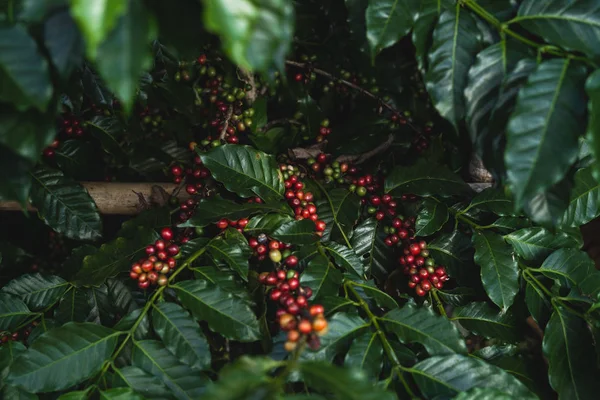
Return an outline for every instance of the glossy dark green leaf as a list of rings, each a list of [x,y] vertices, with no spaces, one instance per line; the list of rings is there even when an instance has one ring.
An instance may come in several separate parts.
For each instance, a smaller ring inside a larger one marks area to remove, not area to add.
[[[600,213],[600,184],[594,178],[590,167],[577,171],[575,175],[575,185],[571,194],[569,204],[560,221],[560,226],[565,226],[578,227],[596,218]]]
[[[451,276],[460,276],[462,272],[468,269],[468,262],[472,262],[472,256],[469,250],[472,246],[470,238],[459,231],[460,230],[456,230],[451,233],[445,233],[441,234],[427,244],[427,248],[429,249],[431,256],[435,259],[436,263],[446,266],[449,270]]]
[[[340,271],[336,269],[328,260],[320,256],[318,256],[309,262],[307,268],[301,276],[300,279],[301,284],[309,287],[313,290],[312,299],[319,299],[324,296],[332,296],[337,295],[342,279],[342,275]]]
[[[34,394],[28,392],[19,387],[14,386],[10,385],[5,385],[2,390],[1,395],[4,400],[37,400],[38,396]]]
[[[525,0],[519,8],[517,17],[511,20],[510,24],[517,23],[529,31],[541,37],[548,42],[568,50],[580,51],[593,58],[600,58],[600,4],[593,0],[572,1],[564,0],[556,0],[541,2],[534,0]]]
[[[252,252],[245,237],[235,229],[228,229],[225,236],[217,237],[211,240],[206,247],[208,251],[215,261],[226,263],[232,270],[236,271],[241,278],[246,282],[248,278],[248,260],[251,256]]]
[[[337,264],[352,273],[359,277],[362,277],[364,273],[364,266],[361,259],[359,258],[353,250],[343,245],[339,244],[335,242],[330,242],[323,245],[325,249],[334,259]]]
[[[39,167],[32,172],[33,184],[31,195],[32,204],[36,206],[40,215],[51,228],[69,238],[81,240],[94,240],[102,237],[102,221],[95,203],[85,189],[78,183],[64,176],[62,172],[43,167]]]
[[[542,346],[545,355],[549,362],[548,374],[551,387],[559,394],[560,399],[590,399],[594,398],[600,389],[600,381],[597,379],[600,373],[597,366],[595,354],[591,351],[592,346],[592,337],[585,321],[570,312],[561,306],[557,306],[546,328]]]
[[[361,317],[356,314],[337,313],[332,317],[328,319],[328,332],[320,338],[321,346],[315,351],[306,351],[300,355],[302,360],[315,360],[332,361],[334,357],[348,347],[354,339],[369,329],[369,325]]]
[[[544,328],[549,320],[551,307],[550,301],[542,290],[535,285],[533,285],[528,282],[525,292],[525,301],[527,308],[531,315],[541,328]]]
[[[409,33],[413,24],[413,15],[417,2],[413,0],[370,0],[365,14],[366,20],[367,37],[371,50],[371,57],[374,61],[376,55],[382,50],[392,46]]]
[[[12,364],[17,357],[21,354],[26,351],[26,347],[22,343],[18,341],[9,341],[0,346],[0,389],[4,384],[4,380],[9,373],[9,369]]]
[[[490,118],[499,96],[505,77],[515,66],[519,60],[526,57],[527,53],[514,42],[505,40],[488,47],[478,54],[474,63],[469,70],[468,83],[465,89],[466,121],[473,142],[481,135],[486,135]]]
[[[44,318],[44,320],[40,323],[33,329],[27,338],[27,343],[29,346],[39,338],[43,334],[61,325],[54,319],[48,318]]]
[[[531,227],[532,223],[528,219],[516,217],[502,217],[497,219],[494,223],[491,224],[493,227],[501,230],[510,232],[511,231]]]
[[[28,316],[32,316],[32,313],[24,302],[17,297],[4,293],[0,293],[0,330],[5,331],[10,331],[26,320]]]
[[[45,308],[57,302],[69,286],[65,280],[57,276],[51,275],[43,275],[38,272],[33,274],[25,274],[8,282],[0,291],[19,298],[32,310],[37,310]]]
[[[344,360],[344,366],[349,367],[354,367],[360,369],[365,372],[366,375],[372,379],[377,379],[383,366],[383,348],[379,336],[374,332],[366,332],[355,339],[352,343]]]
[[[595,265],[593,261],[586,252],[580,250],[563,248],[555,251],[545,259],[541,266],[537,271],[551,278],[563,278],[568,282],[575,285],[585,280],[591,274],[595,271]]]
[[[392,310],[380,318],[381,323],[390,331],[397,335],[400,341],[409,343],[414,342],[422,344],[431,356],[445,354],[462,353],[467,354],[466,346],[464,341],[455,325],[445,318],[435,315],[431,309],[422,307],[417,307],[410,305],[406,305],[402,308]]]
[[[516,206],[521,208],[522,204],[560,181],[577,158],[578,152],[578,136],[584,131],[585,99],[584,87],[585,68],[567,60],[555,59],[542,62],[529,77],[527,83],[519,92],[516,105],[507,127],[507,141],[505,157],[508,179],[512,186]]]
[[[85,39],[87,54],[94,60],[97,48],[117,25],[120,16],[126,12],[128,2],[117,0],[102,0],[93,4],[85,0],[70,0],[71,7],[70,11],[78,25]]]
[[[115,388],[101,391],[100,392],[100,399],[103,400],[144,400],[144,397],[138,394],[129,388]]]
[[[251,218],[249,222],[244,229],[244,233],[254,236],[256,236],[261,233],[269,234],[274,231],[280,226],[288,223],[295,220],[291,216],[284,214],[280,214],[270,213],[268,214],[262,214]]]
[[[586,136],[586,141],[590,149],[596,160],[600,159],[600,69],[598,69],[587,78],[585,89],[589,99],[588,104],[588,114],[589,118]],[[598,162],[593,165],[593,174],[597,181],[600,176],[600,168]]]
[[[558,224],[565,213],[569,205],[569,197],[572,187],[571,176],[566,176],[562,180],[545,191],[536,195],[524,205],[524,212],[530,219],[536,223],[549,228],[553,228]]]
[[[136,323],[137,325],[133,334],[134,339],[139,340],[148,339],[151,333],[150,330],[150,318],[148,312],[144,315],[139,323],[136,321],[140,320],[140,317],[144,309],[139,308],[123,316],[119,321],[113,328],[120,331],[125,332],[131,331]]]
[[[313,243],[319,240],[319,236],[316,235],[315,230],[315,222],[309,219],[305,219],[301,220],[295,220],[281,225],[272,232],[270,236],[283,242],[288,243],[292,243],[300,245]]]
[[[513,303],[519,288],[518,280],[519,272],[516,259],[512,252],[512,247],[504,241],[503,237],[494,233],[488,232],[477,232],[473,237],[473,244],[475,248],[475,255],[474,260],[481,268],[481,278],[484,288],[491,300],[503,310],[507,310]]]
[[[360,201],[358,197],[346,189],[340,188],[336,188],[327,192],[323,192],[324,199],[316,203],[319,215],[319,219],[323,220],[327,225],[323,235],[324,240],[335,240],[347,245],[352,233],[352,230],[359,216],[360,205]]]
[[[445,290],[447,289],[438,290],[438,295],[443,303],[452,305],[456,307],[465,305],[470,303],[475,297],[475,290],[469,287],[456,287],[458,288],[451,289]]]
[[[86,322],[90,313],[90,307],[88,301],[87,289],[72,289],[63,296],[58,306],[54,312],[54,319],[60,323],[73,322]]]
[[[0,91],[0,99],[7,102],[12,102],[18,109],[23,110],[31,106],[41,111],[46,111],[52,94],[53,87],[50,78],[48,64],[46,60],[40,53],[33,37],[31,37],[24,25],[14,25],[0,27],[0,79],[4,81]]]
[[[543,259],[559,248],[573,248],[578,249],[583,245],[583,241],[580,235],[576,236],[565,232],[558,232],[554,233],[544,228],[538,227],[532,227],[519,230],[511,233],[505,236],[506,241],[510,243],[517,254],[522,258],[530,261]]]
[[[84,257],[81,269],[72,280],[75,284],[89,286],[97,286],[103,283],[107,279],[113,277],[120,272],[126,271],[131,266],[131,262],[144,255],[146,246],[158,239],[158,234],[154,231],[140,226],[134,238],[130,239],[119,237],[112,241],[102,245],[97,253]]]
[[[27,351],[17,358],[11,367],[7,382],[21,386],[31,392],[45,392],[61,390],[72,386],[92,376],[100,370],[104,362],[109,359],[116,347],[118,335],[116,331],[99,325],[88,323],[68,323],[46,333],[36,340]]]
[[[419,211],[415,225],[415,236],[429,236],[440,230],[449,219],[448,209],[446,205],[434,199],[425,199],[423,202]]]
[[[416,50],[416,56],[420,70],[426,68],[427,53],[431,45],[434,28],[438,20],[444,4],[447,0],[420,0],[417,12],[413,14],[413,24],[412,41]]]
[[[505,193],[502,189],[494,188],[488,188],[477,194],[473,199],[467,208],[474,208],[486,211],[488,211],[500,216],[510,216],[514,215],[514,205],[510,196]]]
[[[354,287],[361,297],[365,298],[367,301],[372,300],[380,307],[384,308],[393,309],[398,307],[398,303],[389,295],[385,292],[381,290],[376,286],[374,281],[368,281],[364,283],[351,282],[353,283],[347,282]]]
[[[135,98],[138,82],[143,72],[152,66],[152,58],[150,50],[150,42],[156,38],[156,25],[152,15],[147,10],[142,3],[130,0],[127,4],[127,11],[119,17],[114,28],[99,45],[97,52],[96,65],[100,74],[122,103],[126,111],[130,110]]]
[[[211,361],[211,355],[208,343],[197,322],[191,317],[189,313],[180,306],[174,303],[164,302],[153,308],[152,315],[152,320],[154,329],[157,334],[162,340],[166,348],[180,360],[194,369],[201,370],[209,368]]]
[[[59,148],[55,150],[55,154],[54,158],[60,170],[70,177],[83,180],[89,179],[90,167],[96,158],[95,147],[92,143],[75,139],[72,139],[61,142]]]
[[[398,398],[395,394],[373,384],[363,372],[357,369],[343,368],[337,366],[331,363],[315,361],[300,362],[299,368],[305,382],[308,386],[324,393],[333,393],[334,398],[349,400],[393,400]]]
[[[119,386],[125,386],[129,387],[146,398],[151,399],[162,399],[169,398],[171,392],[164,384],[149,373],[135,366],[127,366],[120,369],[115,369],[115,377],[119,382]]]
[[[118,279],[108,279],[106,284],[107,286],[109,299],[112,306],[114,306],[119,312],[123,313],[128,313],[138,308],[139,308],[132,295],[130,288],[125,285],[125,283]]]
[[[244,301],[234,295],[204,281],[185,281],[172,286],[176,292],[184,307],[191,311],[192,315],[197,319],[206,321],[211,329],[228,338],[244,342],[252,342],[260,339],[259,323],[254,313]]]
[[[356,254],[363,260],[365,273],[369,276],[373,276],[382,281],[387,276],[392,264],[396,261],[389,249],[384,243],[382,235],[378,235],[378,230],[379,226],[378,221],[374,218],[368,218],[358,224],[352,235],[351,243]]]
[[[430,357],[420,362],[410,369],[417,385],[423,394],[428,398],[455,396],[461,392],[476,388],[491,388],[503,391],[515,398],[522,399],[532,399],[536,398],[523,383],[500,368],[487,363],[479,359],[459,354]]]
[[[25,112],[17,112],[14,108],[8,107],[4,107],[0,114],[0,143],[8,148],[15,153],[31,162],[37,161],[45,147],[51,143],[56,135],[56,131],[50,121],[48,117],[35,110],[29,110]]]
[[[249,146],[231,145],[223,145],[212,150],[207,153],[199,153],[204,164],[211,172],[213,177],[224,184],[227,189],[234,192],[243,197],[259,196],[266,201],[279,202],[283,197],[284,191],[283,178],[274,157],[255,150]]]
[[[429,163],[423,160],[418,162],[414,166],[406,167],[395,167],[386,178],[385,183],[385,191],[394,196],[398,196],[402,194],[414,194],[420,196],[441,196],[464,195],[468,194],[472,191],[467,184],[458,176],[444,166]]]
[[[29,194],[31,187],[31,177],[28,173],[32,167],[31,163],[25,159],[15,154],[4,146],[0,145],[0,176],[0,197],[5,201],[13,200],[18,202],[24,210],[29,200]]]
[[[225,0],[216,0],[206,4],[204,8],[204,16],[203,20],[207,30],[220,36],[225,52],[234,63],[247,70],[265,72],[274,66],[279,70],[283,70],[286,55],[290,48],[294,30],[294,8],[292,4],[284,0],[271,0],[263,1],[243,0],[237,3],[232,3]]]
[[[236,221],[241,218],[247,218],[254,214],[271,213],[282,213],[273,215],[281,218],[285,215],[290,215],[291,211],[288,206],[283,203],[277,204],[248,203],[244,204],[240,204],[224,199],[216,197],[212,197],[203,199],[198,203],[195,214],[185,223],[179,226],[197,226],[204,227],[223,218]]]
[[[464,392],[459,393],[453,400],[512,400],[513,396],[501,390],[492,388],[474,388]]]
[[[496,338],[508,341],[515,342],[520,339],[516,318],[510,311],[502,312],[496,309],[484,302],[474,302],[465,306],[457,308],[453,311],[451,320],[457,321],[466,329],[479,335],[491,338]]]
[[[187,365],[182,363],[163,346],[160,342],[152,340],[144,340],[142,341],[137,341],[133,349],[132,360],[133,365],[153,375],[161,381],[171,390],[172,396],[178,399],[196,399],[203,395],[209,380],[202,373],[194,371]]]
[[[123,134],[124,128],[119,119],[114,116],[96,116],[87,122],[88,131],[102,144],[103,150],[121,160],[125,160],[127,156],[121,146],[120,141]]]
[[[211,266],[201,266],[193,269],[196,279],[206,280],[224,290],[229,292],[246,301],[251,305],[253,304],[248,293],[248,289],[245,286],[245,282],[238,277],[236,272],[228,270],[224,270]]]
[[[469,69],[475,60],[475,56],[480,48],[480,35],[475,21],[471,14],[457,4],[453,10],[443,11],[437,24],[434,29],[432,46],[428,56],[428,68],[425,78],[426,87],[438,112],[458,129],[458,125],[465,115],[465,109],[464,90],[467,85]]]
[[[52,62],[62,78],[67,79],[73,70],[79,67],[83,60],[84,48],[85,44],[75,22],[68,11],[64,10],[54,14],[44,22],[44,43],[50,55]]]

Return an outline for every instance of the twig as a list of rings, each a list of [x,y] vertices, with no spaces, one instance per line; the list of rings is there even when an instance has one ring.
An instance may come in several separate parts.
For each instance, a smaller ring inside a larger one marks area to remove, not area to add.
[[[249,104],[253,104],[258,96],[258,92],[256,86],[255,78],[253,74],[243,69],[238,69],[237,71],[238,79],[246,83],[251,86],[250,90],[246,92],[246,98]]]
[[[304,160],[312,158],[316,158],[319,154],[323,152],[328,141],[324,140],[311,146],[306,148],[294,148],[288,150],[288,154],[292,159],[297,160]]]
[[[228,126],[233,113],[233,108],[234,107],[230,106],[227,111],[222,130],[221,131],[219,137],[220,140],[224,140],[226,135]]]
[[[365,89],[351,82],[334,76],[328,72],[321,69],[312,67],[310,64],[301,63],[289,60],[287,60],[285,64],[292,66],[304,69],[308,69],[313,72],[317,74],[338,82],[355,90],[367,97],[368,97],[376,101],[383,107],[395,114],[400,114],[399,110],[387,103],[381,98],[377,96]],[[407,125],[416,132],[419,133],[421,132],[411,123],[407,120]]]
[[[335,160],[341,163],[345,163],[360,164],[375,156],[384,152],[390,147],[394,140],[394,136],[390,134],[387,140],[371,150],[361,154],[351,155],[341,155]]]

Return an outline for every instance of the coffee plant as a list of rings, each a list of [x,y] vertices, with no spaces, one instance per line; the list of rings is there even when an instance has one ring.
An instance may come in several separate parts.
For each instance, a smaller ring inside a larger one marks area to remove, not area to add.
[[[599,252],[580,231],[600,214],[600,1],[586,0],[0,0],[0,209],[21,209],[0,212],[0,397],[4,399],[524,399],[596,399],[600,390],[600,276],[591,257]],[[136,212],[118,216],[91,194],[90,182],[101,182],[113,208],[124,200],[112,188],[152,187],[151,197],[139,192]]]

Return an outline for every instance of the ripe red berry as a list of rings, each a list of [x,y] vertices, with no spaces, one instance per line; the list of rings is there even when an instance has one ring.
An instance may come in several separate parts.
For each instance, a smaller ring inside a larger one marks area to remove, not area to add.
[[[375,218],[379,221],[381,221],[385,216],[384,212],[379,211],[379,212],[376,213]]]
[[[151,255],[155,253],[156,252],[156,248],[152,245],[148,245],[145,250],[146,252],[146,254]]]
[[[266,246],[262,245],[260,245],[256,247],[256,252],[260,255],[266,254],[267,250]]]
[[[293,278],[289,280],[288,283],[291,290],[296,290],[299,286],[299,281],[297,278]]]
[[[411,254],[415,255],[415,256],[420,254],[421,252],[421,248],[418,243],[412,243],[409,248]]]
[[[168,246],[167,251],[169,255],[174,256],[178,254],[180,250],[178,246],[174,244],[172,244]]]
[[[415,291],[417,295],[423,297],[421,296],[425,296],[426,292],[419,286],[418,285],[415,289]]]
[[[321,305],[316,304],[311,306],[309,311],[312,316],[314,316],[325,313],[324,312],[324,307]]]
[[[286,258],[285,263],[288,266],[292,268],[296,266],[298,263],[298,257],[294,255],[291,255]]]
[[[306,334],[308,334],[312,332],[313,327],[310,321],[306,320],[302,320],[298,325],[298,329],[301,333]]]
[[[217,227],[222,230],[227,228],[229,225],[229,224],[228,220],[224,219],[222,219],[217,222]]]
[[[167,227],[166,227],[161,230],[161,237],[165,240],[169,241],[172,240],[173,236],[173,232],[171,228]]]
[[[384,195],[383,195],[381,199],[383,203],[387,204],[388,203],[392,200],[392,197],[390,195],[386,194]]]
[[[171,171],[172,175],[177,176],[181,176],[183,172],[182,168],[179,166],[175,165],[171,167]]]
[[[323,153],[320,153],[317,157],[317,162],[323,164],[327,161],[327,155]]]
[[[326,223],[324,222],[325,221],[320,220],[316,221],[316,229],[318,232],[322,232],[324,231],[326,227]]]
[[[156,241],[154,245],[157,250],[160,251],[164,250],[166,246],[166,242],[160,239]]]
[[[254,248],[258,246],[258,240],[257,242],[256,238],[250,238],[248,241],[249,246],[252,248]]]

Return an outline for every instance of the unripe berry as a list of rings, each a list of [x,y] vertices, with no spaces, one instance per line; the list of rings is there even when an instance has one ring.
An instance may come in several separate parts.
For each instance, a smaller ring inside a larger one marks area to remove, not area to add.
[[[298,329],[301,333],[306,334],[310,334],[312,331],[313,327],[310,321],[306,320],[302,320],[298,325]]]
[[[281,253],[278,249],[274,249],[269,252],[269,257],[273,262],[278,263],[280,262],[282,258],[282,254]]]

